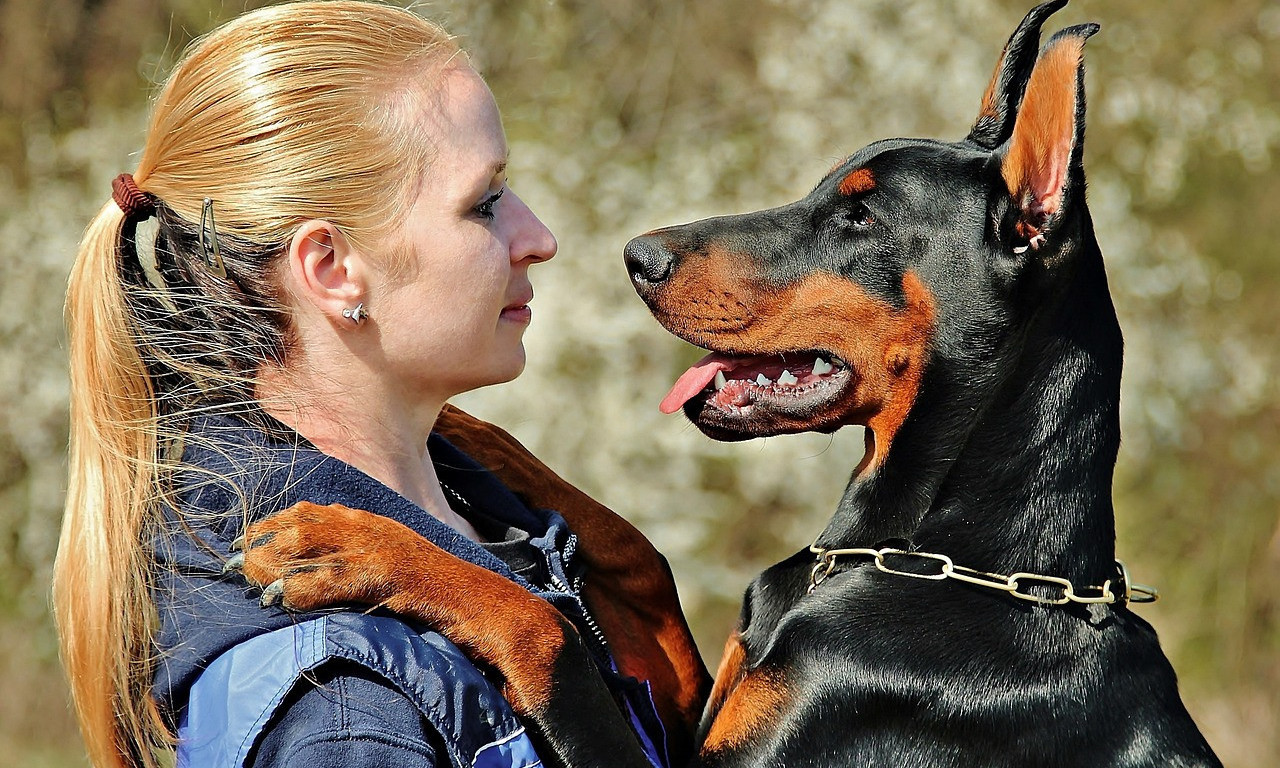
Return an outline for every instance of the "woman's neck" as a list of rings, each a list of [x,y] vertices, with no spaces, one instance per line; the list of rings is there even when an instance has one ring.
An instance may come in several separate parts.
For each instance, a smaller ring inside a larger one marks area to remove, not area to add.
[[[343,387],[336,377],[278,370],[261,375],[257,398],[266,412],[297,432],[323,452],[358,468],[472,540],[482,540],[475,528],[451,508],[427,449],[427,438],[444,403],[444,398],[415,399],[412,403],[368,380],[358,387]]]

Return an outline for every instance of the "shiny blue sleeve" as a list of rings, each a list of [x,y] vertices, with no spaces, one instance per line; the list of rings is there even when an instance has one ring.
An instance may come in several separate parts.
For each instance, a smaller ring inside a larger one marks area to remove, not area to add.
[[[334,662],[301,680],[278,711],[247,763],[254,768],[378,768],[385,766],[404,768],[445,768],[450,762],[436,733],[412,702],[387,681],[367,668],[348,662]]]

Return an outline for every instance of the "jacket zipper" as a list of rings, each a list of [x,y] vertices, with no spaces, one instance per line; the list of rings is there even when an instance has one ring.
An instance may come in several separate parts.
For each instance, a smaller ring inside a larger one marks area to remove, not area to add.
[[[601,653],[601,657],[612,664],[612,656],[610,652],[608,642],[599,626],[585,604],[580,593],[582,578],[577,579],[577,590],[567,584],[555,573],[555,569],[548,562],[548,569],[551,585],[556,590],[573,598],[579,607],[590,636],[596,645],[596,650]],[[548,561],[552,555],[547,553]]]

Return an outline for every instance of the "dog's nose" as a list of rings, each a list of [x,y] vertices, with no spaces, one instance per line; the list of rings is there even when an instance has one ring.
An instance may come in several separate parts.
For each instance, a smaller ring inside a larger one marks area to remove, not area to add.
[[[672,269],[673,259],[672,253],[651,236],[643,235],[631,240],[624,249],[624,259],[634,284],[654,284],[663,282],[669,277]]]

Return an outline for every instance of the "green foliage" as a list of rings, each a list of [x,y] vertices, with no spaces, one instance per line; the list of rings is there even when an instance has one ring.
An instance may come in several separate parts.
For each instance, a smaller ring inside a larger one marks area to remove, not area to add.
[[[703,651],[713,663],[750,575],[809,542],[830,512],[862,450],[859,430],[728,445],[709,442],[679,418],[658,415],[655,403],[697,352],[664,333],[632,294],[620,260],[627,238],[657,226],[787,202],[804,193],[834,161],[871,140],[892,135],[963,136],[1002,43],[1031,0],[702,0],[696,3],[647,0],[477,0],[423,8],[459,33],[499,97],[511,139],[513,184],[560,237],[562,254],[532,275],[538,291],[527,374],[511,385],[471,394],[463,403],[511,429],[554,467],[639,524],[670,558]],[[1251,768],[1280,763],[1280,617],[1280,514],[1277,296],[1280,182],[1271,167],[1280,141],[1280,5],[1260,0],[1168,0],[1158,5],[1077,0],[1056,22],[1101,21],[1104,32],[1088,44],[1090,199],[1127,342],[1122,451],[1117,486],[1120,550],[1139,579],[1159,585],[1166,599],[1145,610],[1179,669],[1187,702],[1230,767]],[[4,0],[0,59],[0,177],[12,191],[0,213],[0,628],[0,671],[13,695],[0,700],[0,747],[24,765],[79,765],[45,605],[63,486],[67,394],[59,309],[62,285],[80,232],[142,140],[144,100],[184,43],[238,10],[199,0]]]

